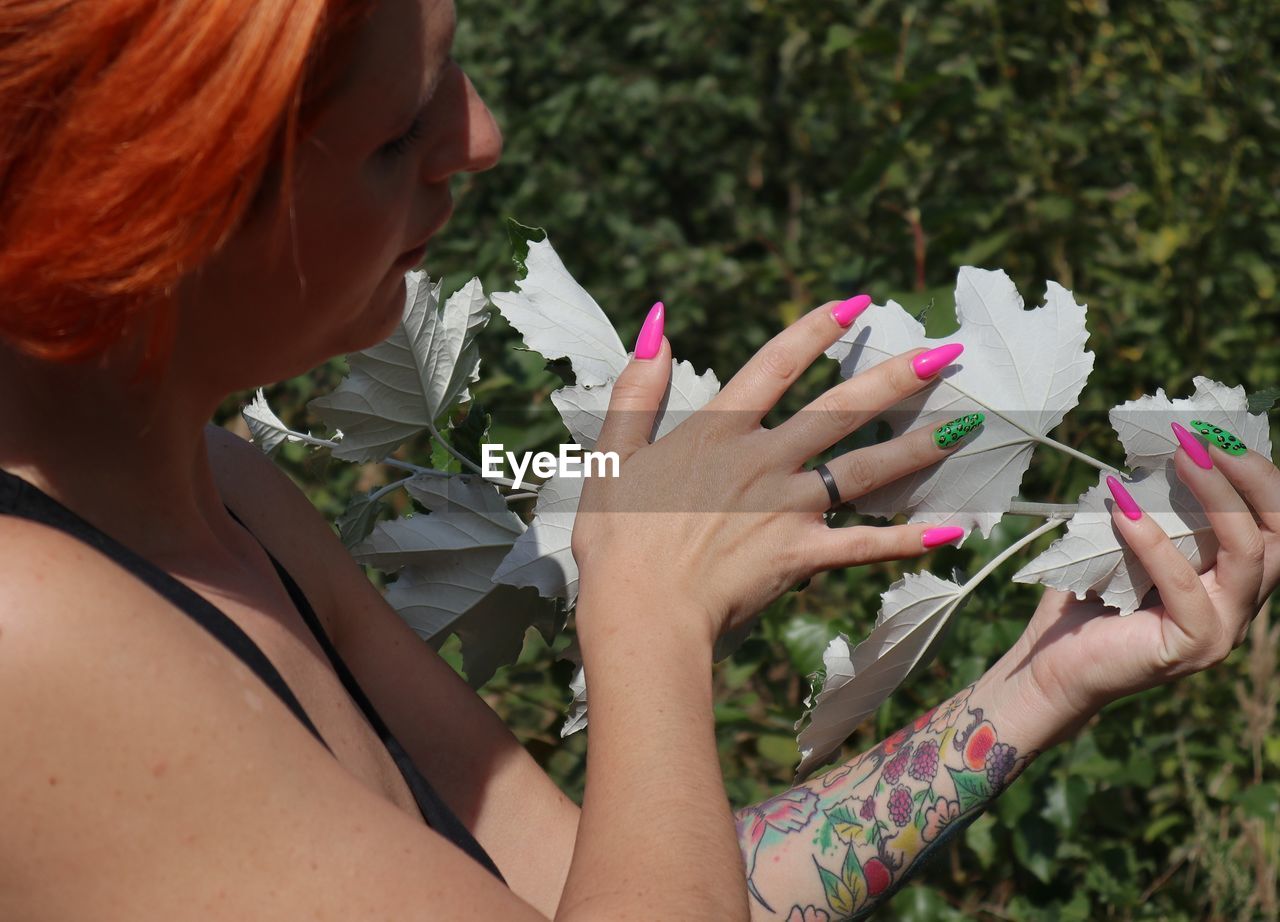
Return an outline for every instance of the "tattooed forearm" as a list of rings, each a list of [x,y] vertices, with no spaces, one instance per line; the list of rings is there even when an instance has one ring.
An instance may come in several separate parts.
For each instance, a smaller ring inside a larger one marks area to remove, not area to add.
[[[754,915],[780,917],[787,922],[837,922],[864,917],[888,899],[937,850],[980,815],[1040,752],[1034,749],[1024,753],[999,738],[997,726],[971,700],[976,683],[928,711],[856,759],[761,803],[736,811]],[[781,868],[799,868],[800,851],[808,858],[808,881]]]

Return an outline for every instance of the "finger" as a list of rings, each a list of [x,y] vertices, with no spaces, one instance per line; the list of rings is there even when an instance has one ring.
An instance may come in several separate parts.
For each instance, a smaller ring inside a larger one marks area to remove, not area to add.
[[[668,385],[671,371],[671,355],[669,343],[662,334],[665,310],[661,301],[653,305],[637,339],[636,351],[631,360],[613,384],[606,416],[594,450],[617,452],[620,462],[649,443],[657,411]],[[648,356],[657,344],[656,353],[649,358],[638,358],[634,356]]]
[[[1161,645],[1156,654],[1172,674],[1180,674],[1186,664],[1199,669],[1220,661],[1231,650],[1231,637],[1195,570],[1162,529],[1149,515],[1144,514],[1117,478],[1109,476],[1105,479],[1115,499],[1112,509],[1112,519],[1124,542],[1132,549],[1158,589],[1167,617],[1161,620]]]
[[[932,383],[936,375],[959,356],[964,348],[962,344],[953,343],[932,349],[916,349],[879,363],[832,388],[773,430],[786,446],[796,464],[821,452],[884,411]]]
[[[980,431],[985,414],[975,412],[935,427],[922,427],[883,443],[847,452],[825,463],[839,491],[840,503],[845,503],[906,475],[930,466],[958,451]],[[824,511],[839,503],[833,504],[823,479],[816,470],[805,470],[794,475],[795,498],[789,507]]]
[[[712,401],[716,409],[733,413],[742,428],[758,425],[761,419],[811,363],[844,334],[857,316],[870,306],[872,300],[866,295],[859,295],[842,302],[829,302],[809,312],[769,340],[733,377]]]
[[[816,572],[868,563],[912,558],[922,556],[937,547],[958,542],[964,535],[964,530],[956,526],[916,524],[892,526],[851,526],[839,528],[823,528],[821,534],[813,541],[811,561]]]
[[[1190,428],[1208,444],[1208,452],[1216,468],[1220,470],[1249,505],[1268,531],[1280,535],[1280,470],[1264,455],[1246,448],[1233,435],[1229,440],[1221,437],[1232,435],[1219,427],[1211,420],[1194,420]],[[1223,448],[1223,444],[1233,445],[1236,451],[1244,448],[1244,454],[1232,454]]]
[[[1220,545],[1215,565],[1216,578],[1225,595],[1235,603],[1229,612],[1240,616],[1229,626],[1234,637],[1247,622],[1249,614],[1256,610],[1263,578],[1264,540],[1249,508],[1223,473],[1215,467],[1209,454],[1187,429],[1173,422],[1171,427],[1181,446],[1175,453],[1175,470],[1179,478],[1191,491],[1204,509]]]

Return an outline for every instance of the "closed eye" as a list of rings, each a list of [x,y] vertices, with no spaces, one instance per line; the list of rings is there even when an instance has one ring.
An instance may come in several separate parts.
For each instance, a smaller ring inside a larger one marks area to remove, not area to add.
[[[394,159],[408,152],[421,137],[424,117],[421,111],[415,118],[408,131],[382,148],[383,153],[389,158]]]
[[[424,125],[424,112],[429,107],[445,71],[455,62],[450,54],[438,70],[429,94],[426,101],[408,129],[399,137],[384,145],[381,151],[388,159],[395,159],[409,151],[421,136]]]

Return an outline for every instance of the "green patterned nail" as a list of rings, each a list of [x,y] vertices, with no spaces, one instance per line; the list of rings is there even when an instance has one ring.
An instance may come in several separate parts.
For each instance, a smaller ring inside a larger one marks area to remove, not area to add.
[[[1247,448],[1235,435],[1228,431],[1200,420],[1190,420],[1191,427],[1197,432],[1226,452],[1234,456],[1241,456],[1247,452]]]
[[[933,435],[936,445],[941,449],[945,449],[955,444],[983,423],[985,416],[982,412],[978,412],[954,419],[940,426],[934,430]]]

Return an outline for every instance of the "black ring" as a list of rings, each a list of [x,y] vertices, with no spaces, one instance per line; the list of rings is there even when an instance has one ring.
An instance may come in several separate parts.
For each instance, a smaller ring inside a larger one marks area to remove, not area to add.
[[[842,501],[839,490],[831,473],[825,464],[819,464],[814,469],[822,478],[827,491],[831,500],[831,507],[842,505]]]

